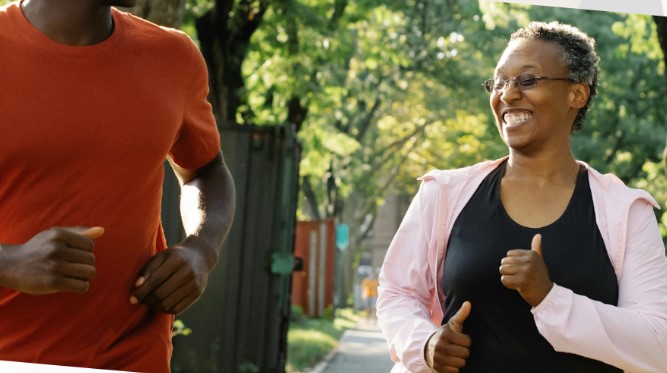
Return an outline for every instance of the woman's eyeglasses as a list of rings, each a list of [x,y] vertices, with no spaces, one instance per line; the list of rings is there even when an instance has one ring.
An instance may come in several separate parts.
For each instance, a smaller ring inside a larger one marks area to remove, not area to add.
[[[539,80],[559,80],[572,82],[576,82],[569,78],[557,78],[536,76],[532,74],[521,74],[521,75],[508,79],[503,79],[499,78],[486,80],[482,84],[489,94],[494,91],[499,92],[503,92],[507,87],[509,83],[513,81],[519,90],[528,90],[534,88]]]

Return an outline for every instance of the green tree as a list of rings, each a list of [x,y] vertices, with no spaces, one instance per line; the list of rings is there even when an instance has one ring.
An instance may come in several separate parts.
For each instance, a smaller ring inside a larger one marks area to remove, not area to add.
[[[667,17],[659,16],[654,16],[653,19],[656,25],[656,31],[663,56],[663,67],[667,60]],[[667,171],[667,144],[663,153],[663,166]],[[664,204],[665,200],[664,199],[660,201]],[[665,172],[665,176],[667,179],[667,172]],[[667,186],[667,182],[665,182],[666,187]],[[667,77],[667,74],[664,75]]]

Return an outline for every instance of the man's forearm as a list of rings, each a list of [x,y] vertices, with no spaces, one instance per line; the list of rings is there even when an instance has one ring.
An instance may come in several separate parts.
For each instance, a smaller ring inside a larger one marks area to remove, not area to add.
[[[180,209],[184,227],[189,245],[202,250],[210,269],[217,261],[220,248],[230,229],[233,220],[235,208],[235,190],[232,177],[220,155],[213,161],[199,170],[194,178],[182,185]]]

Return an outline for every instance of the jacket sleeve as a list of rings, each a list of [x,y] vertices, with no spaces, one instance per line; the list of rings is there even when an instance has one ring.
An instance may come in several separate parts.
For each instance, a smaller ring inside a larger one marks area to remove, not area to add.
[[[618,306],[604,304],[574,293],[568,289],[555,285],[545,299],[532,310],[538,330],[557,351],[573,353],[595,359],[634,373],[643,372],[656,372],[663,373],[667,371],[667,260],[664,247],[651,205],[639,199],[630,206],[623,271],[619,278],[619,291]]]
[[[377,307],[377,313],[379,324],[388,343],[394,362],[399,362],[412,373],[431,372],[424,359],[424,348],[426,340],[438,327],[430,318],[433,295],[435,290],[432,278],[434,269],[430,267],[428,251],[431,243],[427,234],[433,224],[434,215],[426,212],[433,211],[437,205],[437,182],[424,180],[419,191],[411,203],[401,224],[391,243],[385,258],[379,278],[379,293]]]

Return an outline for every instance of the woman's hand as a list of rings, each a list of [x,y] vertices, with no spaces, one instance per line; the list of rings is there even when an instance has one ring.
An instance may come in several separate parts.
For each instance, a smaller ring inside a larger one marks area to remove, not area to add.
[[[457,313],[448,320],[448,323],[439,328],[435,333],[430,336],[425,349],[425,354],[428,365],[437,372],[442,373],[454,373],[459,372],[459,368],[464,367],[468,356],[471,343],[471,338],[467,335],[462,333],[463,323],[470,314],[471,306],[471,302],[465,301]]]
[[[542,256],[541,239],[541,234],[536,234],[533,238],[531,245],[531,250],[524,250],[518,249],[508,251],[507,256],[501,260],[501,264],[499,269],[501,276],[501,282],[508,288],[517,290],[524,299],[533,307],[537,306],[546,296],[551,289],[553,284],[548,274],[548,270]]]

